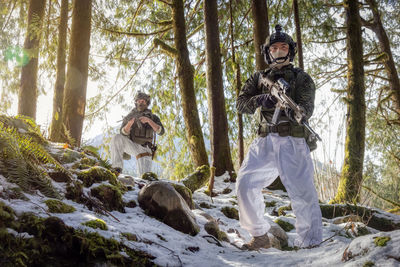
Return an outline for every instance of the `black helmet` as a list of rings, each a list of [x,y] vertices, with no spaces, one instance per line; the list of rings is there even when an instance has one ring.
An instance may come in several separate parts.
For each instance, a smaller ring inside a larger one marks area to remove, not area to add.
[[[289,52],[287,56],[288,58],[289,56],[289,61],[292,62],[297,51],[296,48],[296,44],[290,36],[282,31],[282,26],[278,24],[274,27],[276,32],[267,37],[264,45],[261,46],[261,51],[264,56],[264,59],[267,64],[271,64],[272,60],[269,49],[271,45],[277,42],[281,42],[286,43],[289,45]]]
[[[148,106],[149,104],[150,106],[151,99],[150,95],[147,95],[146,93],[139,91],[138,91],[136,95],[134,101],[135,99],[135,102],[140,99],[142,99],[146,100]]]

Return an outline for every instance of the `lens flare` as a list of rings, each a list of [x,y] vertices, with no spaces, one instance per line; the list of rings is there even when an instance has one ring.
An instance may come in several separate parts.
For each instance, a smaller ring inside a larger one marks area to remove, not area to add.
[[[4,51],[3,52],[4,60],[9,63],[18,67],[22,67],[28,64],[28,63],[30,59],[27,51],[24,49],[18,46],[10,46]]]

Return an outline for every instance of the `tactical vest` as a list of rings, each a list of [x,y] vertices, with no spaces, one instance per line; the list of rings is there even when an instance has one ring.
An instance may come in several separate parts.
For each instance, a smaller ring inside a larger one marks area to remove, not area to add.
[[[268,121],[271,121],[273,112],[274,112],[275,108],[269,109],[263,107],[259,107],[255,113],[255,117],[259,124],[258,129],[258,135],[262,137],[266,136],[270,133],[277,133],[281,136],[290,136],[302,138],[305,138],[311,152],[316,148],[316,140],[310,140],[310,133],[304,126],[292,121],[287,117],[283,111],[281,111],[281,115],[279,120],[278,125],[274,126],[269,125]],[[295,88],[295,84],[297,76],[301,69],[293,67],[293,77],[282,77],[290,84],[291,88]],[[259,83],[258,87],[262,87],[262,93],[270,93],[268,88],[263,86]],[[290,90],[289,96],[294,100],[295,90]],[[266,69],[264,74],[268,75],[272,69]]]
[[[143,117],[147,117],[153,120],[153,115],[150,110],[146,110],[142,112],[137,111],[133,111],[127,116],[129,120],[131,116],[132,117],[135,117],[135,121],[131,128],[130,133],[130,138],[132,141],[141,145],[148,143],[152,143],[153,141],[154,135],[155,133],[152,127],[147,123],[144,124],[140,122],[139,118],[143,116]]]

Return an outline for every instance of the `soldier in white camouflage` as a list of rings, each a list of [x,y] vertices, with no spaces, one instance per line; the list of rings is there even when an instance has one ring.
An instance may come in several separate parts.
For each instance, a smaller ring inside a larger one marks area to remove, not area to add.
[[[276,99],[270,95],[270,89],[260,83],[260,76],[264,75],[274,82],[282,77],[290,86],[290,90],[286,93],[301,107],[305,110],[307,120],[312,115],[314,107],[315,86],[311,77],[300,68],[296,68],[292,64],[296,51],[296,44],[290,36],[282,31],[282,27],[278,24],[275,28],[276,32],[269,36],[262,48],[263,57],[270,67],[265,70],[254,73],[245,83],[237,99],[237,109],[239,113],[254,114],[257,109],[259,118],[258,136],[251,145],[248,153],[242,164],[238,174],[236,189],[239,207],[240,225],[253,236],[252,240],[243,246],[244,249],[256,250],[262,248],[269,248],[270,244],[268,236],[270,225],[264,218],[264,211],[265,207],[262,189],[268,186],[279,176],[286,189],[291,200],[291,205],[296,218],[296,231],[298,235],[294,243],[297,247],[308,247],[317,245],[322,242],[322,221],[318,198],[313,179],[314,171],[309,149],[314,149],[314,143],[307,144],[309,133],[305,126],[297,124],[292,110],[283,110],[277,122],[273,125],[272,120],[276,105]]]
[[[152,113],[148,107],[151,102],[150,96],[140,91],[135,95],[135,106],[128,115],[124,117],[119,133],[112,138],[110,147],[111,153],[112,166],[117,174],[122,172],[124,155],[135,155],[137,162],[137,172],[140,178],[145,173],[151,171],[152,163],[152,158],[155,152],[156,146],[153,141],[156,134],[161,135],[165,132],[164,128],[158,116]]]

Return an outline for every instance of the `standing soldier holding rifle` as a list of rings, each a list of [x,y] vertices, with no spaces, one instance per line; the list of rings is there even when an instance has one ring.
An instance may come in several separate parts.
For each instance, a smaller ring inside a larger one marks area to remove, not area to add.
[[[255,73],[245,83],[237,99],[237,108],[240,113],[252,114],[260,107],[260,116],[258,132],[259,136],[252,143],[239,171],[236,187],[239,209],[240,225],[252,235],[252,240],[243,246],[243,249],[255,250],[271,247],[267,232],[271,229],[269,223],[264,220],[264,211],[265,207],[262,189],[270,185],[279,174],[291,200],[291,205],[296,218],[296,227],[297,237],[293,245],[300,247],[307,247],[319,245],[322,240],[322,222],[317,193],[313,181],[314,171],[309,149],[316,149],[316,139],[320,140],[319,136],[312,130],[307,121],[311,117],[314,108],[315,86],[311,77],[304,71],[293,66],[292,62],[296,53],[296,44],[289,35],[283,32],[281,25],[276,25],[276,32],[269,36],[262,48],[265,61],[269,64],[269,68]]]

